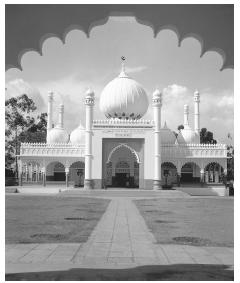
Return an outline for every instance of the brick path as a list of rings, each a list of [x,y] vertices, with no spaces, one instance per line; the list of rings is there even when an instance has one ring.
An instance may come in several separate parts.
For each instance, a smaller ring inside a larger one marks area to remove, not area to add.
[[[62,270],[72,267],[124,268],[128,268],[143,265],[158,265],[183,264],[212,264],[227,265],[233,268],[233,248],[217,247],[198,247],[183,245],[165,245],[155,244],[155,239],[152,233],[148,229],[143,218],[130,198],[122,197],[113,198],[102,218],[99,222],[86,243],[42,244],[20,244],[6,245],[6,273],[52,270]]]

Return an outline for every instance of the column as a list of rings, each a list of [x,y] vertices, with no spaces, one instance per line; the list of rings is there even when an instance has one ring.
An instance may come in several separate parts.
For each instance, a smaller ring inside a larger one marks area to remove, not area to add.
[[[66,167],[65,169],[65,173],[66,179],[65,177],[66,183],[66,187],[70,186],[69,185],[69,167]]]
[[[19,168],[18,167],[19,174],[19,186],[22,186],[22,173],[23,167],[22,169],[23,165],[22,167],[22,162],[20,159],[18,164]]]
[[[85,172],[84,189],[89,190],[89,189],[93,189],[94,186],[92,176],[92,157],[93,159],[92,152],[92,137],[93,133],[92,128],[93,115],[94,97],[94,93],[92,90],[88,89],[86,93],[85,101],[86,111],[86,120],[85,141]]]
[[[205,175],[205,182],[208,183],[209,181],[209,174],[208,170],[206,170]]]
[[[52,119],[53,113],[52,109],[53,103],[53,93],[51,90],[48,94],[48,110],[47,115],[48,113],[47,126],[47,144],[48,142],[48,138],[49,132],[52,128],[52,124],[53,120]]]
[[[33,182],[33,165],[32,162],[30,167],[31,169],[30,170],[30,174],[31,182]]]
[[[38,180],[38,166],[36,163],[35,168],[35,173],[36,171],[35,176],[35,181],[37,184]]]
[[[43,186],[46,187],[46,168],[44,167],[43,166],[41,172],[42,170],[42,176]]]
[[[200,95],[198,91],[196,90],[194,93],[194,125],[195,131],[198,135],[200,132],[200,113],[199,109],[200,101]]]
[[[214,166],[214,176],[215,174],[214,178],[215,176],[214,180],[215,178],[215,183],[219,183],[219,175],[218,170],[219,172],[218,167],[218,166],[216,163]]]
[[[201,168],[200,171],[200,181],[202,187],[204,184],[204,168]]]
[[[180,162],[181,161],[178,161],[177,168],[177,184],[179,188],[181,185],[181,170],[182,166]]]
[[[161,113],[162,99],[162,95],[158,89],[156,89],[153,94],[152,98],[152,102],[154,119],[154,127],[155,125],[154,132],[154,172],[153,189],[156,190],[161,189],[161,138],[160,134],[161,124]]]
[[[187,126],[189,126],[189,107],[186,103],[184,106],[184,127]]]

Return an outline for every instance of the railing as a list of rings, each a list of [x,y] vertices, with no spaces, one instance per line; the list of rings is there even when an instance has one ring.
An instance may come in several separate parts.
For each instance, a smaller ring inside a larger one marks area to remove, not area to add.
[[[185,157],[208,158],[226,158],[227,156],[227,146],[224,144],[182,144],[178,145],[166,144],[161,146],[162,157],[182,158]]]
[[[93,120],[93,126],[96,127],[108,127],[112,126],[119,127],[150,127],[152,128],[154,124],[154,121],[152,120],[145,120],[141,119],[137,120],[128,119],[115,119],[111,118],[113,119],[97,120]]]
[[[197,158],[202,157],[210,158],[214,157],[219,158],[223,158],[227,157],[227,146],[224,144],[178,144],[180,145],[172,144],[161,144],[161,153],[163,157],[181,158],[188,157],[195,157]],[[20,156],[85,156],[85,144],[74,145],[70,144],[60,144],[32,143],[21,143]]]
[[[36,143],[22,143],[21,145],[20,152],[20,156],[84,156],[85,154],[85,144],[76,145],[68,144],[56,144]]]

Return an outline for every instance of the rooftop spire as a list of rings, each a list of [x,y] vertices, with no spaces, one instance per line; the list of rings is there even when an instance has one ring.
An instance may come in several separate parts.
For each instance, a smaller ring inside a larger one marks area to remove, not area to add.
[[[129,76],[125,73],[125,63],[126,57],[125,56],[121,56],[122,63],[122,67],[121,72],[119,75],[119,77],[124,77],[122,78],[127,77]]]

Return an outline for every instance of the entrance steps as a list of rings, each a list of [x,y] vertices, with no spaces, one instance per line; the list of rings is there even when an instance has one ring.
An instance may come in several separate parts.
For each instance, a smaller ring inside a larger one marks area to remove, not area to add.
[[[186,193],[181,191],[175,190],[156,190],[158,191],[153,190],[133,189],[114,189],[110,188],[112,189],[102,190],[104,189],[98,190],[94,190],[88,191],[81,189],[69,189],[62,192],[62,194],[73,195],[79,195],[93,197],[122,197],[143,198],[182,198],[191,197]]]

